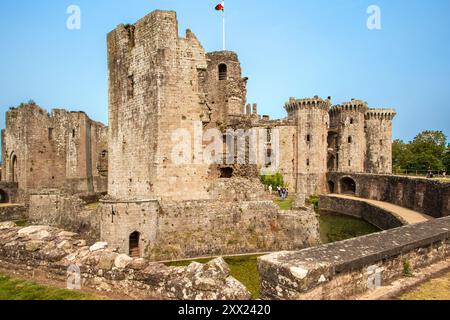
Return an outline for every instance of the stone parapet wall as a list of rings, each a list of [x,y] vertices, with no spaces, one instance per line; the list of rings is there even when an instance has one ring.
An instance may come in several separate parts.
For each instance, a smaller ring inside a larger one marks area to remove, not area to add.
[[[450,217],[447,217],[415,225],[407,226],[354,239],[294,252],[281,252],[259,258],[258,267],[260,273],[262,297],[266,299],[284,299],[293,300],[350,299],[354,296],[368,291],[372,283],[371,278],[374,273],[370,270],[377,270],[381,276],[381,285],[385,286],[415,270],[450,258]]]
[[[19,228],[10,223],[1,223],[0,228],[0,268],[31,273],[44,272],[49,279],[66,282],[68,278],[68,268],[75,265],[80,269],[81,279],[81,286],[96,289],[99,293],[110,292],[136,299],[218,300],[244,300],[250,298],[250,293],[242,284],[230,276],[229,268],[222,258],[216,259],[205,265],[193,263],[187,267],[169,267],[142,259],[134,259],[109,249],[107,243],[97,243],[90,247],[77,234],[46,226],[35,226],[24,228]]]
[[[363,198],[387,202],[407,208],[436,218],[445,217],[450,215],[450,183],[445,183],[430,179],[386,175],[335,173],[328,173],[327,177],[329,181],[333,182],[335,186],[334,192],[341,193],[342,189],[339,181],[348,176],[356,182],[356,196]]]

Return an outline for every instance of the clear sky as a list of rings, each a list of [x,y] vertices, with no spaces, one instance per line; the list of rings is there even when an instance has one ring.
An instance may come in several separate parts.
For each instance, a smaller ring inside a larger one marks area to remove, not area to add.
[[[227,49],[238,52],[243,68],[243,76],[249,76],[248,101],[258,103],[261,114],[267,114],[274,118],[284,116],[283,104],[290,97],[331,96],[336,104],[355,98],[366,100],[371,107],[397,108],[398,115],[395,121],[394,138],[409,140],[422,130],[442,130],[450,137],[450,0],[277,0],[226,0],[227,28]],[[177,10],[181,36],[188,27],[196,34],[207,51],[221,50],[221,15],[213,9],[221,0],[29,0],[2,0],[0,4],[0,126],[4,127],[4,115],[8,108],[31,98],[46,109],[61,108],[86,111],[93,119],[107,123],[107,81],[106,34],[121,23],[133,23],[154,9]],[[81,30],[69,30],[66,26],[68,5],[79,5],[81,12]],[[366,23],[368,17],[367,8],[374,4],[381,8],[381,30],[368,30]]]

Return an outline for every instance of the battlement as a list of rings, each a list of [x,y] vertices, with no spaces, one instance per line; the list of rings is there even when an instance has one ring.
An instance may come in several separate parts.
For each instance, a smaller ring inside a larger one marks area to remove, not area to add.
[[[329,97],[325,100],[317,96],[313,97],[315,98],[304,98],[302,99],[290,98],[288,102],[286,102],[285,107],[286,110],[289,114],[297,110],[304,109],[316,108],[323,109],[328,111],[331,105],[331,97]]]
[[[388,120],[392,121],[395,117],[397,112],[393,109],[369,109],[365,114],[365,119],[368,120],[378,120],[376,119],[383,120]]]
[[[336,115],[343,112],[365,112],[368,110],[368,106],[367,102],[360,100],[352,99],[351,101],[342,103],[341,105],[336,105],[332,107],[330,111],[331,115]]]
[[[238,56],[236,52],[230,51],[216,51],[214,52],[210,52],[206,54],[207,58],[213,60],[219,60],[230,61],[239,62]]]

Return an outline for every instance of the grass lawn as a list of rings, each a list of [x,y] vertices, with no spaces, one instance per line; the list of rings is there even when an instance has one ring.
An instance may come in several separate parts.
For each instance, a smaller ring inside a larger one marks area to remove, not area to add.
[[[401,300],[450,300],[450,273],[443,276],[429,281],[423,284],[417,288],[407,293],[400,297]]]
[[[294,199],[290,196],[285,200],[282,200],[278,197],[275,198],[274,201],[279,207],[282,210],[292,210],[293,204]]]
[[[0,300],[100,300],[100,298],[94,295],[73,291],[49,287],[22,280],[13,279],[0,273]]]
[[[259,278],[259,274],[257,270],[257,258],[261,255],[255,255],[251,256],[223,257],[229,266],[231,271],[231,275],[243,284],[245,285],[252,295],[252,299],[259,299],[260,295]],[[185,266],[189,265],[193,261],[182,261],[178,262],[174,262],[168,263],[165,265],[172,266]],[[198,260],[193,260],[200,263],[206,263],[213,259],[202,259]]]

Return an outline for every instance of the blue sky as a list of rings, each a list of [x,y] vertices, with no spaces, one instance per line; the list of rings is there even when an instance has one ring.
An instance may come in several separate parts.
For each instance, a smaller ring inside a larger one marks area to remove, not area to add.
[[[281,0],[277,1],[257,0],[226,0],[227,16],[227,49],[238,52],[243,68],[243,76],[249,76],[248,101],[258,103],[260,113],[278,117],[284,117],[283,104],[289,97],[332,96],[335,104],[354,98],[366,100],[373,107],[397,108],[398,115],[395,121],[394,138],[409,140],[422,130],[441,130],[450,135],[450,0]],[[0,2],[0,126],[4,128],[4,115],[10,106],[32,99],[46,109],[65,108],[85,111],[94,119],[107,123],[107,81],[106,34],[121,23],[133,23],[154,9],[177,10],[181,36],[188,27],[196,34],[207,51],[221,50],[221,17],[213,8],[220,0],[70,0],[10,0]],[[377,4],[381,10],[382,30],[369,30],[366,26],[368,5]],[[81,7],[81,30],[66,29],[67,8],[71,3]]]

